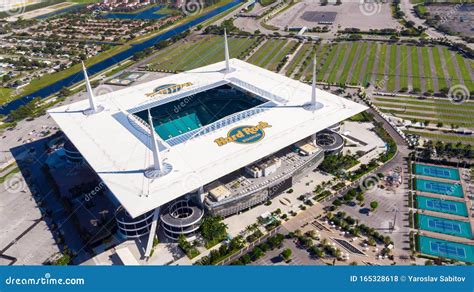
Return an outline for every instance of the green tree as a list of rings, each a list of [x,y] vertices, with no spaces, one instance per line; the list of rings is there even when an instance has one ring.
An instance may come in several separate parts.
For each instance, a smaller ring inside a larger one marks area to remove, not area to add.
[[[286,261],[288,261],[290,258],[292,254],[292,250],[288,248],[284,250],[281,253],[282,258]]]
[[[378,202],[376,201],[372,201],[370,204],[371,209],[374,210],[378,207]]]

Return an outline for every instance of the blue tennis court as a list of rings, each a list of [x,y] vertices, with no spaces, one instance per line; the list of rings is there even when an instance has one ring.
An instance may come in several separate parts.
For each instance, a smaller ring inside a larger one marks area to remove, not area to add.
[[[423,236],[419,236],[418,240],[420,252],[424,254],[458,260],[461,261],[474,263],[474,246],[459,243],[428,237]]]
[[[460,180],[459,170],[452,168],[435,166],[422,164],[415,164],[415,174],[427,176],[453,180]]]
[[[438,199],[440,198],[434,198],[423,196],[417,196],[416,199],[417,204],[417,208],[436,212],[440,212],[450,214],[466,217],[468,217],[468,212],[465,203],[448,200]]]
[[[462,188],[460,184],[441,182],[416,178],[416,186],[415,184],[416,189],[420,191],[433,193],[443,195],[458,197],[462,198],[464,196]]]
[[[422,214],[418,214],[418,224],[420,229],[435,232],[466,238],[472,238],[471,227],[469,223],[461,221],[448,219],[437,217]]]

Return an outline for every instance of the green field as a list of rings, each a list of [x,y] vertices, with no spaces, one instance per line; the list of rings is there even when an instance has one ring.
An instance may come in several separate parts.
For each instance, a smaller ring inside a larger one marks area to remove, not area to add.
[[[196,68],[218,62],[224,60],[224,41],[222,36],[206,36],[198,40],[188,41],[181,41],[161,51],[149,64],[149,68],[153,70],[182,71],[190,70]],[[236,58],[259,40],[256,38],[238,38],[228,37],[229,47],[229,53],[231,58]]]
[[[288,42],[287,40],[279,39],[268,39],[266,43],[257,50],[248,60],[248,62],[261,67],[270,69],[271,68],[275,69],[278,62],[282,60],[285,55],[281,52],[288,52],[288,51],[294,43],[294,41]]]

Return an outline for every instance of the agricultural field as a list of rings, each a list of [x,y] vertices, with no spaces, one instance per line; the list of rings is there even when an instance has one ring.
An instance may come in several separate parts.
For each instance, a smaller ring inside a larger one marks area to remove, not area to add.
[[[222,36],[205,36],[200,38],[189,41],[181,41],[160,51],[152,61],[147,66],[149,70],[179,72],[189,70],[214,63],[224,60],[224,42]],[[242,58],[255,46],[262,40],[256,37],[252,38],[244,38],[228,37],[229,47],[229,53],[231,58]]]
[[[474,61],[465,58],[458,53],[450,50],[446,47],[436,46],[419,47],[408,45],[403,45],[368,42],[347,42],[328,45],[323,54],[318,55],[318,81],[327,82],[332,84],[367,85],[371,82],[381,90],[389,92],[401,92],[428,93],[447,92],[452,85],[461,84],[465,85],[470,91],[474,91],[473,72]],[[305,44],[303,49],[298,51],[285,74],[299,80],[302,76],[294,71],[309,71],[302,67],[310,67],[312,62],[306,62],[310,44]],[[305,80],[309,80],[310,76],[303,74]],[[320,45],[315,45],[315,49],[319,50]]]

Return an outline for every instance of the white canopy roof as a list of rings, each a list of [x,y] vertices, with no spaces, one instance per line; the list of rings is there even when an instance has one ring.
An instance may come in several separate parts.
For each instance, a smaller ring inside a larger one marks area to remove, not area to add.
[[[311,86],[250,64],[237,59],[231,59],[230,63],[233,70],[225,73],[225,61],[152,81],[96,97],[96,103],[105,108],[102,112],[90,115],[82,114],[90,106],[86,100],[49,110],[49,113],[95,171],[128,212],[135,217],[160,206],[261,158],[269,155],[310,135],[365,110],[364,106],[318,89],[316,100],[324,106],[314,111],[306,110],[302,105],[311,101]],[[150,139],[146,127],[140,125],[131,113],[193,94],[204,89],[230,83],[274,102],[276,106],[203,135],[196,136],[184,142],[170,146],[160,140],[161,156],[165,165],[172,165],[172,171],[163,177],[149,179],[144,176],[144,170],[153,164]],[[255,126],[261,122],[269,123],[270,127],[264,129],[265,135],[259,142],[248,144],[229,143],[219,146],[213,141],[220,137],[226,137],[229,130],[238,126],[248,125]],[[154,89],[164,84],[183,84],[189,82],[193,83],[175,93],[150,96]]]

